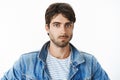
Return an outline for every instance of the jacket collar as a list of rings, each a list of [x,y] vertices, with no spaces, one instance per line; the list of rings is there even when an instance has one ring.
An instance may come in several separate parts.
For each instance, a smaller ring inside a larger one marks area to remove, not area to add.
[[[45,64],[46,62],[47,55],[48,53],[48,49],[47,49],[50,44],[50,41],[49,41],[45,43],[41,49],[41,51],[40,51],[38,56],[40,60],[44,62]]]
[[[84,62],[85,62],[85,60],[82,52],[81,52],[71,44],[70,43],[72,53],[71,56],[71,62],[73,66],[76,66]]]
[[[70,43],[72,55],[71,53],[71,63],[75,66],[76,66],[84,62],[85,60],[82,52],[80,52]],[[45,64],[46,62],[47,55],[48,53],[48,49],[47,49],[50,44],[50,41],[49,41],[45,43],[41,49],[41,50],[38,56],[40,60],[44,62]]]

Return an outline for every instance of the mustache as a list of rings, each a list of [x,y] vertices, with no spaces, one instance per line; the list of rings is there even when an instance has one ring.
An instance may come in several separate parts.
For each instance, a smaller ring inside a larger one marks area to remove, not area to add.
[[[66,35],[60,35],[59,38],[64,37],[68,38],[70,36]]]

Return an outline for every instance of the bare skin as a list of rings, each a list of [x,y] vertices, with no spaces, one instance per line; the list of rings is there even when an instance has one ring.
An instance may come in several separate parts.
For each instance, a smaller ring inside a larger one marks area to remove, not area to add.
[[[46,27],[45,26],[47,32],[49,33],[50,41],[50,45],[49,50],[51,55],[57,58],[62,59],[67,58],[70,54],[70,49],[69,42],[72,38],[74,24],[71,22],[61,14],[57,14],[59,15],[54,16],[51,21],[49,27],[47,24]]]

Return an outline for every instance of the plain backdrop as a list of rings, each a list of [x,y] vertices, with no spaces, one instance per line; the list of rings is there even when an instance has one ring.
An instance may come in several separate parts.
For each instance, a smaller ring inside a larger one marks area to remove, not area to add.
[[[45,42],[49,40],[49,38],[45,30],[45,19],[44,17],[45,11],[48,6],[49,5],[54,2],[66,2],[70,4],[73,8],[76,14],[76,18],[77,20],[75,24],[74,30],[74,34],[73,38],[70,42],[80,50],[87,52],[95,56],[101,65],[108,74],[111,79],[112,80],[120,80],[120,69],[119,71],[120,65],[120,55],[119,57],[120,51],[120,0],[0,0],[0,77],[2,77],[5,72],[12,67],[16,60],[20,59],[19,58],[22,54],[37,50],[40,50],[42,46]]]

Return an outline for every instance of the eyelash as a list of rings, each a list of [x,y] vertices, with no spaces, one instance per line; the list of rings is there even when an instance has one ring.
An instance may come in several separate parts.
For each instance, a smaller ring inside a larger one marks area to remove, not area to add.
[[[53,24],[54,27],[60,27],[60,24]],[[66,24],[65,27],[69,28],[69,27],[73,26],[70,24]]]
[[[60,24],[55,24],[52,26],[56,27],[60,27]]]
[[[73,25],[69,24],[66,24],[66,27],[71,27]]]

